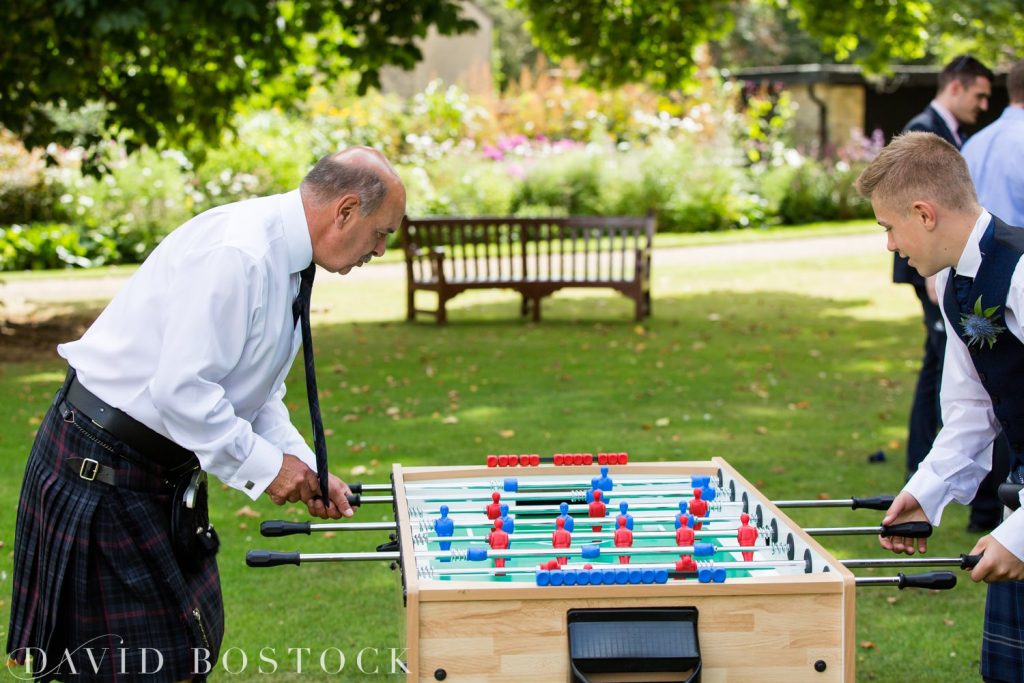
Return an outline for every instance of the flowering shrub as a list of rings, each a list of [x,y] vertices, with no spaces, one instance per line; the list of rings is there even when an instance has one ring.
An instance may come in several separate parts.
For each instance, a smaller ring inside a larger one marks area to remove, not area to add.
[[[311,93],[300,115],[264,109],[241,113],[219,146],[190,157],[176,151],[141,150],[131,155],[115,142],[102,152],[110,173],[99,180],[82,173],[81,150],[48,149],[54,165],[46,166],[41,153],[28,153],[10,134],[0,135],[0,223],[0,268],[80,266],[142,260],[166,233],[200,211],[228,202],[294,189],[316,158],[352,144],[376,147],[392,160],[407,186],[409,215],[477,215],[658,214],[660,231],[700,231],[860,216],[870,209],[852,190],[858,171],[881,149],[881,139],[856,137],[825,164],[804,157],[785,142],[792,109],[784,92],[743,89],[708,72],[691,93],[663,95],[637,85],[599,92],[549,76],[523,81],[502,97],[476,98],[438,81],[409,99],[377,93],[358,98],[348,82]]]

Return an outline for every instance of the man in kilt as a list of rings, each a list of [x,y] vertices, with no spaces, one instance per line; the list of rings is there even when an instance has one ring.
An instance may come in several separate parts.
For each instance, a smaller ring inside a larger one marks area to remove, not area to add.
[[[337,477],[329,477],[328,505],[321,495],[315,456],[291,422],[284,401],[284,380],[301,343],[299,313],[292,311],[302,284],[306,301],[316,267],[343,275],[384,252],[386,237],[397,229],[405,210],[405,189],[389,163],[374,149],[353,148],[322,158],[293,192],[220,206],[195,217],[165,238],[80,340],[58,346],[58,353],[68,361],[69,371],[38,431],[25,471],[16,527],[13,586],[7,652],[37,680],[86,681],[140,680],[166,682],[204,679],[217,658],[224,631],[223,605],[216,561],[217,539],[207,520],[205,474],[210,473],[255,500],[265,492],[276,504],[303,501],[313,516],[337,518],[354,514],[345,497],[351,490]]]
[[[1021,327],[1024,314],[1024,230],[1005,223],[979,206],[966,162],[953,146],[932,133],[911,133],[895,138],[860,176],[856,188],[871,201],[878,222],[887,230],[889,251],[898,251],[925,277],[937,274],[937,288],[948,335],[940,395],[943,425],[929,454],[887,511],[882,524],[926,520],[937,526],[945,505],[952,500],[968,504],[991,467],[993,442],[1002,432],[1010,445],[1010,482],[1024,483],[1024,332]],[[986,681],[1021,681],[1024,670],[1024,513],[1019,509],[1022,496],[1018,487],[1003,500],[1013,511],[989,534],[980,538],[970,553],[984,556],[971,573],[972,580],[989,582],[980,671]],[[925,539],[879,538],[884,549],[910,554],[927,551]]]

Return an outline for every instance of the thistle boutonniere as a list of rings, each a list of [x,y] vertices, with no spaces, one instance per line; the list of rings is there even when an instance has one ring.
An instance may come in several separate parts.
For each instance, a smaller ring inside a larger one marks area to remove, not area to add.
[[[998,311],[999,305],[983,309],[981,296],[979,296],[974,305],[973,312],[969,314],[962,314],[960,323],[968,340],[968,346],[976,344],[980,347],[986,343],[992,348],[999,334],[1003,332],[1006,328],[996,323],[991,317]]]

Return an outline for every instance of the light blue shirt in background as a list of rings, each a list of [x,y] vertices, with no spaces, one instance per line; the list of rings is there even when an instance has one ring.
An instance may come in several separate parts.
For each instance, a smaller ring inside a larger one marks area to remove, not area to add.
[[[1010,105],[998,119],[968,139],[962,150],[977,190],[979,203],[994,215],[1013,226],[1024,227],[1024,107]]]

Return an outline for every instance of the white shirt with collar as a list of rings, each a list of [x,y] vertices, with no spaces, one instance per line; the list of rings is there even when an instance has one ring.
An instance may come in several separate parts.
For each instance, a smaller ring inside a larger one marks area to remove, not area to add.
[[[932,100],[930,105],[940,116],[951,132],[958,145],[963,145],[963,140],[959,132],[960,124],[954,115],[945,107],[936,100]]]
[[[203,469],[256,500],[278,474],[284,453],[294,454],[315,470],[315,457],[290,420],[284,401],[284,380],[301,343],[301,332],[293,320],[292,303],[298,291],[299,273],[312,262],[312,247],[299,190],[245,201],[214,208],[190,220],[167,236],[135,273],[80,340],[58,346],[58,352],[76,370],[79,381],[96,396],[197,455]]]
[[[904,488],[918,501],[930,521],[935,525],[939,524],[944,507],[953,500],[966,504],[972,500],[981,481],[991,468],[992,444],[1000,429],[992,408],[990,397],[981,383],[967,347],[954,330],[959,321],[950,321],[943,304],[942,311],[948,331],[940,393],[943,426],[935,440],[932,449]],[[974,226],[956,267],[956,274],[975,278],[982,261],[979,244],[991,220],[991,215],[983,209]],[[1019,316],[1024,309],[1024,257],[1012,275],[1004,313],[1008,332],[1024,342]],[[993,537],[1020,559],[1024,560],[1024,505],[992,532]],[[942,304],[950,272],[948,268],[936,275],[936,289]]]

